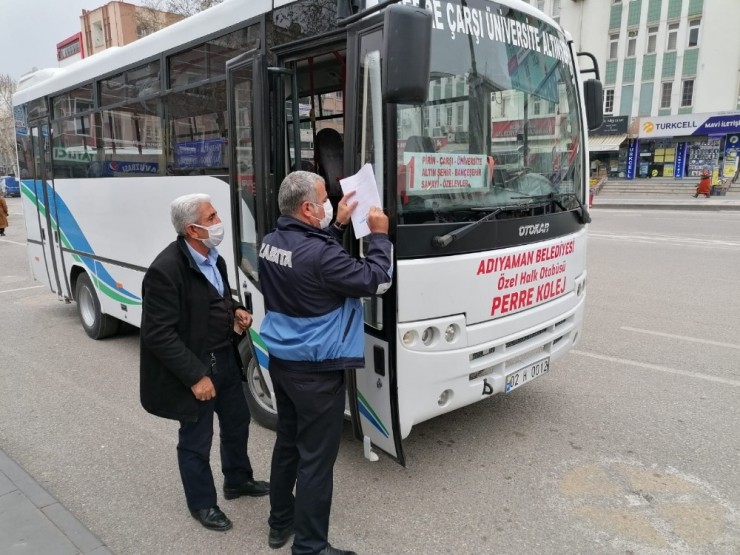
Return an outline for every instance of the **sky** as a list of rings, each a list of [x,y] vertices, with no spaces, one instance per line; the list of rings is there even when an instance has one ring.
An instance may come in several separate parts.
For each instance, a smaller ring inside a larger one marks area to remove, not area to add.
[[[7,74],[16,80],[23,74],[31,70],[34,66],[40,69],[48,67],[58,67],[56,56],[56,44],[80,31],[80,18],[83,9],[92,10],[105,4],[110,0],[0,0],[0,21],[2,21],[2,32],[0,32],[0,74]],[[140,4],[140,0],[126,0],[131,3]]]

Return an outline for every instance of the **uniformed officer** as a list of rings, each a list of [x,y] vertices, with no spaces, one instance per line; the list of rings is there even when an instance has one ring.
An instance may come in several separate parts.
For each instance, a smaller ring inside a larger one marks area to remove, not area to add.
[[[297,171],[288,175],[280,186],[278,201],[281,214],[276,230],[265,236],[260,250],[259,271],[267,314],[259,331],[270,353],[269,370],[275,392],[278,416],[277,435],[272,461],[268,545],[278,549],[295,533],[292,555],[351,555],[355,552],[336,549],[327,542],[333,485],[333,468],[338,451],[345,407],[345,371],[364,366],[364,321],[360,298],[384,293],[390,286],[392,271],[392,246],[388,238],[388,219],[379,207],[371,208],[366,222],[372,233],[365,258],[359,260],[349,255],[339,241],[357,202],[349,203],[352,192],[339,201],[336,221],[331,225],[333,212],[322,177],[310,172]]]

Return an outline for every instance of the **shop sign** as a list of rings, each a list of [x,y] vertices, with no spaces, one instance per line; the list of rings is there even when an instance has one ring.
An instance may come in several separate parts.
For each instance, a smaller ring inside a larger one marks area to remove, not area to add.
[[[634,179],[638,156],[637,156],[639,141],[636,139],[630,139],[628,143],[627,154],[626,175],[627,179]]]
[[[682,142],[677,144],[675,161],[674,168],[674,178],[684,178],[684,171],[686,151],[686,142]]]
[[[628,134],[628,128],[629,116],[614,116],[612,117],[604,117],[602,125],[594,131],[590,131],[588,135],[613,135]]]
[[[723,173],[723,177],[733,177],[737,171],[738,165],[740,162],[740,134],[733,135],[728,135],[725,145]]]
[[[638,134],[639,138],[652,138],[697,135],[723,135],[729,133],[740,133],[740,113],[725,115],[693,114],[647,118],[642,118]]]

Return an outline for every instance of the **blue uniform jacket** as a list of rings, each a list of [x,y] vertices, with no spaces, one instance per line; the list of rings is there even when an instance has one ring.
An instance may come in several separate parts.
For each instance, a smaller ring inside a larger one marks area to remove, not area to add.
[[[284,370],[309,372],[350,369],[364,366],[364,321],[360,298],[384,293],[390,287],[392,274],[392,245],[386,234],[371,234],[366,257],[358,260],[348,253],[332,233],[312,227],[290,216],[280,216],[277,229],[265,236],[259,251],[259,275],[265,302],[266,316],[259,331],[269,351],[271,368],[277,366]]]

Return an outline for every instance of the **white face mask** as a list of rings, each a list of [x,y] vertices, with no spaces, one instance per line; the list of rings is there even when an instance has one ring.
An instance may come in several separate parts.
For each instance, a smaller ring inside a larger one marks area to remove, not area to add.
[[[321,229],[326,229],[330,224],[333,218],[333,206],[328,198],[323,204],[325,214],[323,218],[321,219],[311,216],[318,221]],[[315,206],[320,206],[319,204],[311,202]]]
[[[214,248],[218,246],[222,241],[224,236],[224,226],[222,222],[208,227],[203,226],[196,224],[192,224],[195,226],[208,231],[209,237],[204,239],[200,239],[206,247],[210,248]]]

